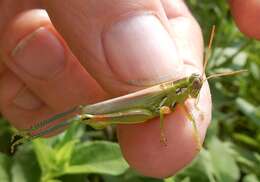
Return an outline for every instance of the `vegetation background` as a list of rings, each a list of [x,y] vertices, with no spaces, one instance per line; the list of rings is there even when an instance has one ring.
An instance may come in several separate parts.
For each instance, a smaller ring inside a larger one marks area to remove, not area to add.
[[[248,39],[241,34],[236,27],[232,19],[226,0],[187,0],[189,7],[201,25],[204,35],[206,41],[213,23],[217,26],[217,32],[210,62],[207,72],[212,73],[222,71],[242,69],[248,69],[249,72],[240,76],[221,79],[212,80],[210,84],[213,98],[213,117],[211,125],[208,131],[204,147],[199,156],[194,160],[192,164],[173,177],[163,180],[147,178],[139,175],[130,169],[122,157],[115,136],[114,128],[110,127],[102,131],[96,131],[84,126],[73,125],[68,131],[60,135],[47,140],[45,139],[39,139],[20,146],[14,155],[9,154],[11,136],[14,130],[5,119],[0,117],[0,182],[32,182],[41,181],[56,182],[60,181],[89,182],[185,182],[193,181],[210,182],[260,182],[260,93],[260,43],[256,41]]]

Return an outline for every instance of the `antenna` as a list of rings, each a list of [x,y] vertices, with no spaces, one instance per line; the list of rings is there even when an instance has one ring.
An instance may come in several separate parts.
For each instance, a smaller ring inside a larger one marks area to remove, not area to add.
[[[216,27],[217,26],[213,25],[211,30],[210,37],[208,45],[208,49],[205,52],[203,61],[203,65],[202,76],[205,73],[207,64],[208,64],[209,51],[211,49],[213,41],[215,34]],[[199,92],[198,96],[195,102],[196,107],[197,106],[199,101],[200,95],[201,92]],[[202,81],[202,85],[207,79],[206,77],[206,79]]]
[[[244,69],[243,70],[233,71],[228,72],[220,73],[213,74],[207,77],[206,80],[208,80],[214,78],[228,76],[230,76],[242,73],[249,71]]]
[[[211,49],[212,45],[216,30],[216,26],[214,24],[211,31],[209,42],[208,45],[208,50],[205,52],[203,69],[203,73],[205,73],[207,64],[208,64],[209,52]],[[203,82],[210,79],[214,78],[227,76],[231,76],[242,73],[249,71],[244,69],[243,70],[233,71],[228,72],[220,73],[213,74],[208,76]]]
[[[201,74],[205,73],[207,64],[208,64],[209,52],[212,46],[213,41],[215,34],[216,27],[214,24],[211,31],[209,42],[208,45],[208,50],[205,51],[205,53],[203,63],[203,73]],[[241,70],[233,71],[221,73],[217,73],[210,75],[203,80],[202,83],[202,84],[206,81],[210,79],[217,78],[217,77],[232,76],[238,74],[239,74],[249,71],[245,69]],[[199,104],[198,103],[199,98],[200,94],[200,91],[199,94],[195,102],[195,105]]]
[[[208,45],[208,50],[205,51],[205,53],[203,63],[203,73],[205,73],[207,64],[208,64],[209,52],[210,48],[211,49],[213,41],[215,34],[216,27],[214,24],[211,31],[209,42]]]

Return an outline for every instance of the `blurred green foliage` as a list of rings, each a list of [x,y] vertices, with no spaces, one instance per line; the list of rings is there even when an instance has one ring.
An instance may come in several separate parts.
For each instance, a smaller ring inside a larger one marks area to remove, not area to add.
[[[127,164],[122,157],[118,144],[114,143],[116,141],[113,128],[109,127],[103,131],[96,131],[84,126],[73,125],[69,130],[62,134],[47,140],[41,139],[22,145],[14,155],[9,154],[10,141],[13,129],[4,119],[0,119],[0,182],[28,182],[42,181],[55,182],[61,181],[112,182],[187,182],[193,181],[208,182],[256,182],[260,181],[260,93],[260,57],[259,53],[260,47],[260,43],[256,41],[248,39],[241,34],[236,27],[232,19],[226,0],[210,1],[212,0],[188,0],[187,2],[191,10],[201,25],[206,42],[213,24],[217,25],[217,31],[210,61],[207,71],[208,75],[217,72],[241,69],[249,69],[248,73],[244,74],[240,76],[214,80],[210,81],[210,85],[213,99],[213,115],[212,122],[207,134],[203,149],[193,163],[173,177],[163,180],[153,179],[144,177],[129,169]]]

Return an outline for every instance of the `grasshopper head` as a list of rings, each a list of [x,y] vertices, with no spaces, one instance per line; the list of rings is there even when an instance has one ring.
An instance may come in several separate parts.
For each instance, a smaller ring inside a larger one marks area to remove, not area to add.
[[[190,77],[190,84],[191,82],[190,89],[190,96],[193,98],[197,98],[198,95],[203,84],[203,80],[199,74],[193,73]]]

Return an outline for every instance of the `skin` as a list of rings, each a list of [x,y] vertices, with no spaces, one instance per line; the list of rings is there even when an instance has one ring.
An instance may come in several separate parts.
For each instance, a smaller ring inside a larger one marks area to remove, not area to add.
[[[164,80],[175,79],[189,75],[194,72],[201,73],[202,67],[203,43],[200,28],[182,0],[155,0],[95,1],[91,1],[27,0],[23,1],[7,0],[2,0],[0,5],[0,111],[16,128],[27,128],[36,122],[50,117],[75,105],[93,103],[135,91]],[[165,131],[168,142],[168,147],[162,146],[159,140],[159,119],[154,119],[146,123],[135,125],[123,125],[117,127],[119,142],[124,156],[131,166],[144,175],[160,178],[174,174],[188,164],[197,154],[195,141],[192,132],[193,128],[181,107],[177,107],[175,112],[165,116]],[[240,30],[247,36],[260,39],[260,26],[258,22],[260,9],[260,3],[256,0],[231,0],[230,3],[234,19]],[[204,116],[203,122],[198,111],[194,110],[195,117],[202,140],[204,137],[211,118],[211,100],[208,85],[204,83],[198,106]],[[34,41],[25,45],[18,43],[37,29],[39,34],[34,34]],[[139,29],[134,22],[141,21],[132,17],[141,17],[146,20],[148,29]],[[193,111],[193,100],[188,100],[186,104],[189,109]],[[164,40],[164,42],[157,42],[157,46],[152,46],[150,40],[159,41]],[[55,37],[61,46],[49,42]],[[51,66],[44,67],[49,59],[53,61]],[[39,8],[47,10],[52,22],[43,10],[34,10]],[[30,71],[21,69],[21,65],[26,65]],[[129,26],[134,35],[123,28]],[[46,30],[51,34],[52,38],[46,37]],[[137,44],[135,38],[138,35],[141,42]],[[121,34],[113,27],[119,27]],[[155,67],[148,66],[156,63]],[[44,51],[43,47],[47,49],[43,56]],[[26,57],[22,54],[27,51]],[[17,67],[16,60],[20,61]],[[153,30],[157,36],[153,36]],[[117,50],[124,47],[121,51]]]

